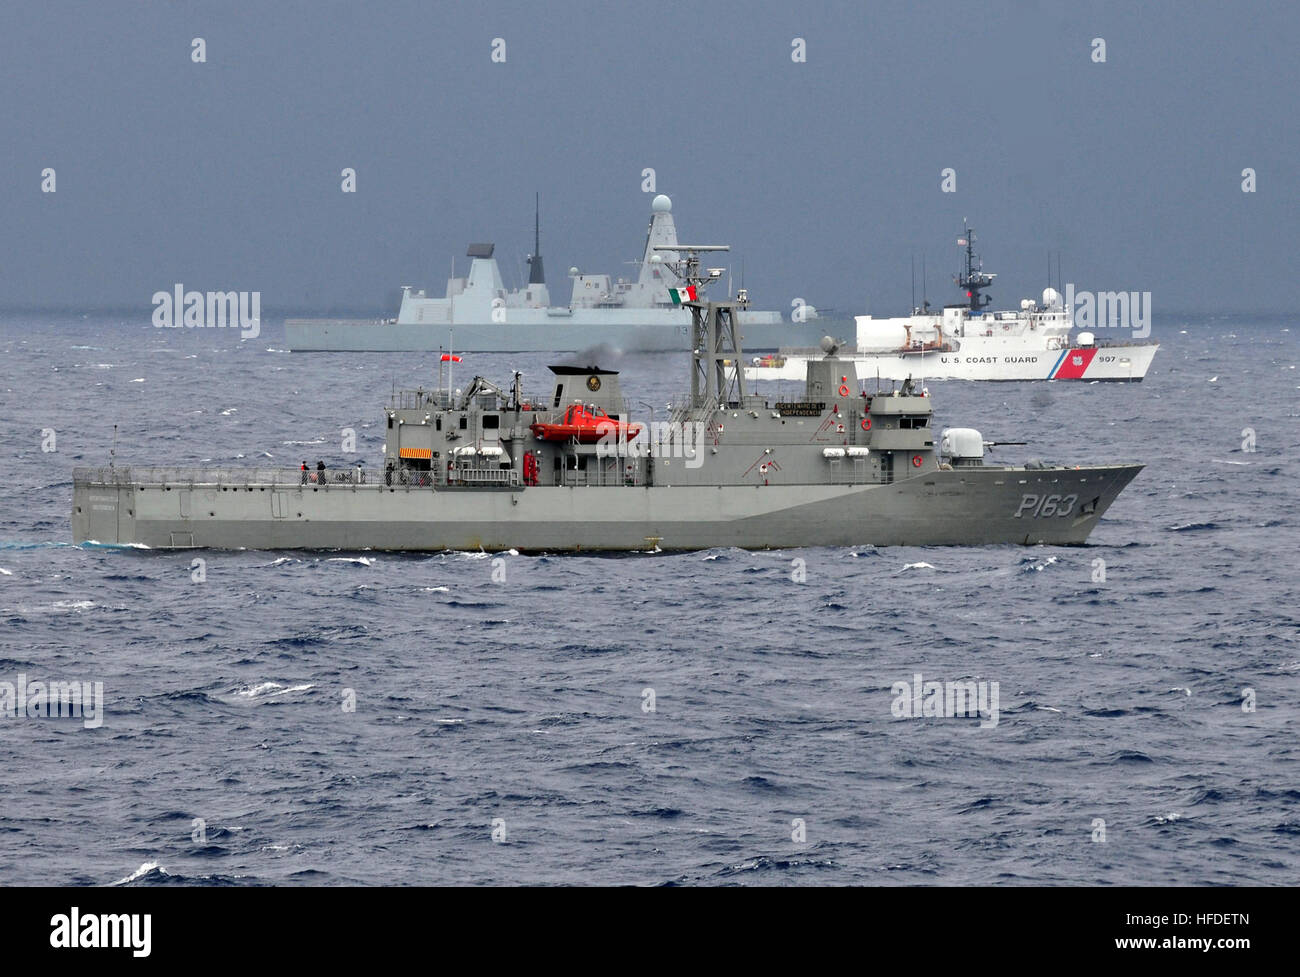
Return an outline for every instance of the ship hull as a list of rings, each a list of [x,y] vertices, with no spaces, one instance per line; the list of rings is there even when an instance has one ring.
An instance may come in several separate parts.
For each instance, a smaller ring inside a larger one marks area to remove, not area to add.
[[[577,310],[568,315],[550,315],[547,310],[508,310],[506,323],[389,323],[361,320],[288,319],[285,324],[286,345],[291,351],[424,352],[448,349],[458,352],[576,352],[603,345],[629,352],[678,352],[690,349],[690,314],[684,310]],[[821,335],[812,325],[784,322],[777,312],[756,311],[739,314],[745,349],[774,350],[782,346],[814,344]]]
[[[595,551],[694,550],[724,547],[758,549],[812,546],[899,545],[1082,544],[1119,493],[1142,470],[1139,464],[1063,469],[968,467],[933,471],[886,484],[722,486],[549,486],[493,490],[420,488],[379,485],[299,486],[177,483],[165,486],[133,480],[128,468],[81,477],[74,484],[72,531],[75,541],[143,545],[151,548],[294,549],[420,551]]]
[[[903,354],[858,354],[843,357],[854,361],[859,377],[865,379],[878,375],[883,379],[902,380],[910,376],[919,380],[1040,381],[1044,380],[1107,381],[1141,381],[1149,368],[1159,344],[1153,343],[1117,346],[1073,347],[1062,350],[1000,348],[953,351],[931,351]],[[746,367],[746,378],[752,380],[803,380],[807,359],[801,356],[788,356],[782,367]]]

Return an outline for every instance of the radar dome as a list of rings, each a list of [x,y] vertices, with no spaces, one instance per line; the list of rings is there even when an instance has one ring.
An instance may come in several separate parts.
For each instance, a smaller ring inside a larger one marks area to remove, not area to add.
[[[1048,287],[1042,292],[1042,302],[1045,307],[1050,308],[1056,308],[1060,306],[1061,302],[1061,296],[1054,288]]]
[[[660,264],[664,261],[662,255],[656,253],[651,256],[649,260],[651,264]]]
[[[571,266],[568,273],[569,277],[578,277],[580,273],[577,266]]]
[[[671,211],[672,204],[670,199],[667,195],[659,194],[652,200],[652,211],[656,213],[667,213]]]

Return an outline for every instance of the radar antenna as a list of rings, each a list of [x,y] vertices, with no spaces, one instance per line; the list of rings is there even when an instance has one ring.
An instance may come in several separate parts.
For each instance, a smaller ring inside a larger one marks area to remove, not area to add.
[[[729,251],[729,246],[703,245],[677,245],[655,245],[653,250],[668,252],[684,252],[686,257],[680,257],[675,261],[666,261],[664,266],[670,269],[685,286],[694,286],[698,289],[721,277],[722,269],[701,269],[700,254]]]

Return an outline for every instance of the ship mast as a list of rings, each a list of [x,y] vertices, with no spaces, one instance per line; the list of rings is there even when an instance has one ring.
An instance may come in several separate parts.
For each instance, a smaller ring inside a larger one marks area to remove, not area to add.
[[[540,216],[539,193],[535,193],[535,243],[534,252],[528,257],[527,262],[529,266],[529,274],[528,285],[545,284],[543,262],[540,252]]]
[[[732,300],[717,302],[697,300],[682,303],[692,314],[692,351],[691,408],[699,410],[711,410],[724,405],[741,405],[746,399],[744,380],[742,343],[735,316],[738,302]],[[694,286],[698,293],[705,285],[719,277],[723,269],[700,269],[700,253],[729,251],[729,246],[694,246],[677,244],[670,246],[655,246],[659,251],[676,251],[686,256],[668,264],[685,288]]]
[[[991,297],[981,295],[981,290],[991,286],[996,275],[983,273],[982,268],[982,261],[974,251],[975,231],[963,220],[964,235],[959,243],[965,244],[964,274],[954,277],[955,283],[966,291],[969,310],[977,312],[992,302]]]

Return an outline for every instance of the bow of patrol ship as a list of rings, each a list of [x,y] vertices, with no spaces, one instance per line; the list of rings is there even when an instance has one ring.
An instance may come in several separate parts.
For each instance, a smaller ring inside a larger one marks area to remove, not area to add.
[[[746,389],[735,302],[690,302],[693,346],[689,400],[663,421],[631,419],[617,372],[596,367],[555,366],[551,391],[544,397],[527,396],[518,373],[505,388],[477,376],[462,393],[446,384],[397,393],[384,412],[386,466],[380,470],[187,469],[115,466],[75,470],[71,530],[76,542],[136,544],[163,549],[207,547],[252,549],[614,551],[862,545],[1082,544],[1142,464],[1014,466],[987,464],[982,435],[969,428],[948,428],[935,443],[931,397],[908,380],[896,389],[866,391],[849,359],[827,340],[824,355],[807,363],[804,394],[798,401],[772,401]],[[700,280],[699,255],[719,248],[680,246],[683,277]]]

